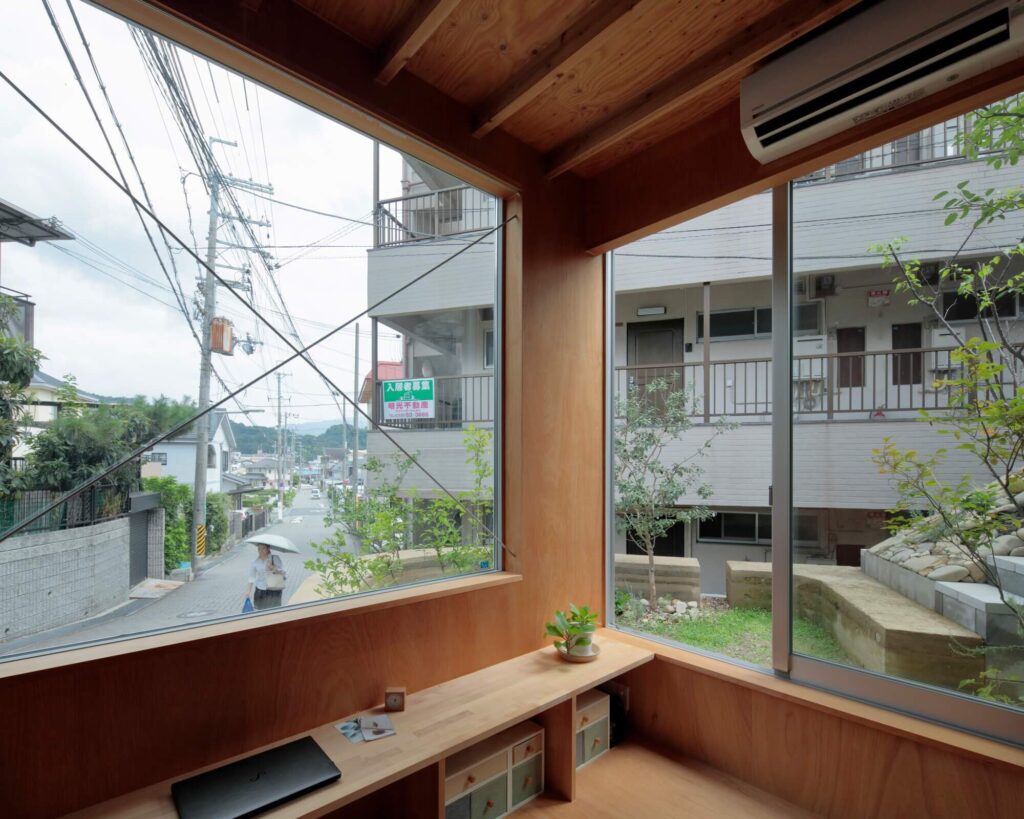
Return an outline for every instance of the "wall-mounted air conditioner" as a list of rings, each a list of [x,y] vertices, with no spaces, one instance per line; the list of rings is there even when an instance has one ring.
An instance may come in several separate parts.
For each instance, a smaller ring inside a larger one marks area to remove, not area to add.
[[[807,41],[746,78],[740,84],[742,134],[753,156],[763,164],[919,99],[1024,54],[1023,0],[883,0]]]

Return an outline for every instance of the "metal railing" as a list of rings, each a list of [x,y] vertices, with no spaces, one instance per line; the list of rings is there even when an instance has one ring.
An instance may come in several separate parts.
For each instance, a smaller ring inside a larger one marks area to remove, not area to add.
[[[130,511],[130,488],[97,484],[81,491],[25,528],[23,534],[60,530],[93,525],[120,517]],[[18,491],[10,497],[0,498],[0,533],[5,532],[61,496],[63,492],[46,490]]]
[[[435,417],[427,419],[386,419],[381,382],[376,383],[374,406],[374,422],[383,427],[402,429],[456,429],[471,423],[488,423],[494,421],[494,378],[492,374],[473,374],[467,375],[435,377]]]
[[[801,420],[826,420],[834,418],[912,418],[921,410],[943,409],[950,405],[951,388],[941,382],[960,377],[960,370],[950,355],[954,348],[944,347],[794,356],[792,368],[793,412]],[[656,379],[665,379],[676,388],[690,390],[695,397],[692,415],[707,420],[719,417],[743,417],[767,420],[772,411],[770,374],[771,358],[750,358],[710,362],[706,379],[702,362],[645,366],[620,366],[615,368],[615,395],[621,399],[631,387],[642,389]],[[1013,385],[1008,380],[1000,385],[1004,396],[1012,395]]]
[[[426,193],[383,200],[378,203],[375,219],[375,247],[385,247],[492,228],[496,221],[496,203],[492,196],[470,186],[459,186]]]
[[[848,177],[915,167],[944,161],[961,161],[965,159],[960,135],[968,132],[974,125],[975,113],[969,112],[859,154],[799,178],[795,181],[798,186],[838,180]],[[1021,99],[1019,95],[1008,99],[1012,104]]]

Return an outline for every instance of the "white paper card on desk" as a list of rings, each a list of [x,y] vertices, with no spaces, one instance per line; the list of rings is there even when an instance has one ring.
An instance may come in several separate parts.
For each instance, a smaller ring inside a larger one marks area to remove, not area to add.
[[[396,732],[390,718],[386,715],[379,715],[375,716],[363,716],[358,718],[359,725],[364,741],[372,741],[395,735]]]

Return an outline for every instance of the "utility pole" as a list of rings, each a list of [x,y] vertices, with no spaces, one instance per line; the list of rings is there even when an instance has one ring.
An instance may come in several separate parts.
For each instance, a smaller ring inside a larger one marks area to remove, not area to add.
[[[359,427],[358,400],[358,381],[359,359],[360,327],[356,322],[355,327],[355,350],[353,376],[353,437],[352,474],[354,497],[358,498],[358,480],[359,476],[358,469]]]
[[[210,383],[212,368],[212,323],[216,306],[216,282],[211,272],[216,263],[219,216],[219,177],[213,173],[209,179],[210,205],[206,263],[203,280],[203,312],[201,318],[201,352],[198,409],[202,414],[210,405]],[[193,574],[198,570],[198,557],[205,554],[206,528],[206,482],[208,465],[209,415],[204,415],[195,422],[196,445],[190,567]]]
[[[212,372],[212,322],[215,316],[217,281],[211,272],[218,266],[217,259],[218,232],[221,217],[270,226],[265,222],[220,213],[220,191],[222,187],[235,187],[268,194],[273,194],[273,187],[220,174],[214,167],[207,180],[210,192],[210,204],[206,266],[202,279],[203,302],[200,329],[201,351],[198,411],[203,414],[210,407],[210,384]],[[191,570],[194,574],[198,567],[198,558],[205,554],[206,532],[206,484],[208,465],[208,448],[210,437],[210,417],[207,413],[195,421],[196,446],[193,503],[193,525],[191,535]],[[217,143],[237,147],[236,142],[215,137],[209,137],[210,148]]]
[[[276,372],[277,386],[277,444],[276,448],[277,462],[277,487],[278,493],[277,516],[277,522],[283,522],[283,499],[284,495],[283,486],[283,448],[282,403],[281,382],[284,374],[280,372]]]

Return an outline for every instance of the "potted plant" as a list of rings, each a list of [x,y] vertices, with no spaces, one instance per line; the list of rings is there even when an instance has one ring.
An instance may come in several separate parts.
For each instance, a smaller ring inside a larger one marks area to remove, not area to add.
[[[561,657],[573,662],[587,662],[596,659],[601,649],[592,642],[592,636],[597,628],[598,613],[590,610],[587,606],[578,607],[571,603],[568,612],[555,611],[554,621],[545,624],[546,634],[557,638],[554,644]]]

